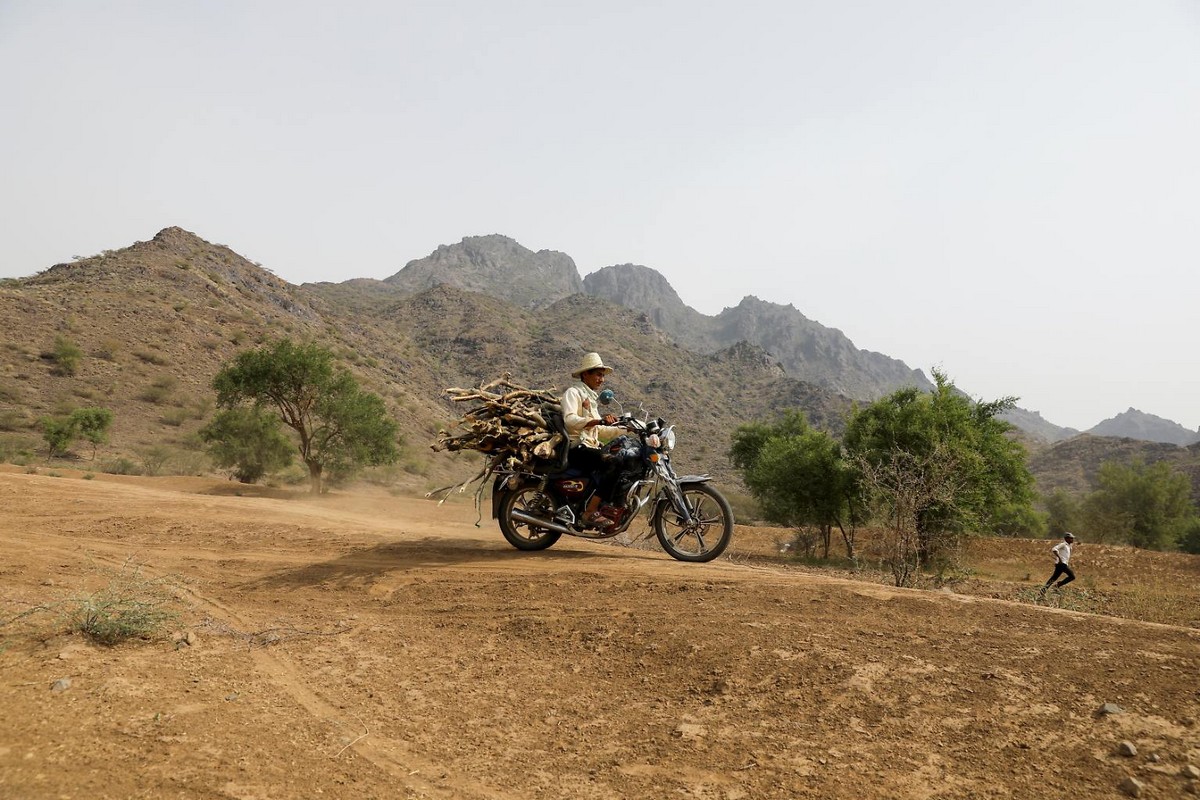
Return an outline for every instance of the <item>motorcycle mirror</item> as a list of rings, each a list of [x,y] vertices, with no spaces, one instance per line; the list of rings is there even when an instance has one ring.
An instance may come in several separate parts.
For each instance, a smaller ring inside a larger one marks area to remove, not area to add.
[[[598,395],[598,400],[601,405],[609,405],[615,400],[615,393],[610,389],[603,389]]]

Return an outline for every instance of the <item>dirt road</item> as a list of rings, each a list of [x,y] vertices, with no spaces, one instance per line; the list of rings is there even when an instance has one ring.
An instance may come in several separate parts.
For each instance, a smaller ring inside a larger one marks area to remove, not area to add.
[[[1005,798],[1118,797],[1122,781],[1133,775],[1145,785],[1142,797],[1180,797],[1191,787],[1188,766],[1200,766],[1200,632],[937,592],[904,590],[745,564],[734,555],[705,566],[676,563],[658,551],[563,540],[548,552],[524,555],[508,547],[488,519],[477,529],[472,504],[349,495],[309,499],[236,496],[232,484],[200,479],[123,479],[23,474],[10,468],[0,479],[0,783],[2,798],[723,798]],[[134,562],[146,576],[167,578],[183,601],[177,636],[104,648],[63,630],[52,611],[13,619],[29,607],[54,605],[102,584]],[[1122,740],[1136,744],[1137,756],[1118,755]],[[1097,714],[1104,703],[1118,704],[1123,713]]]

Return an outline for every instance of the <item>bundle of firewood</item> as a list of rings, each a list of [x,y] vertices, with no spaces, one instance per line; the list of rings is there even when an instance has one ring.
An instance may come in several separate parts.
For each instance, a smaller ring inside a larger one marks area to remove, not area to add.
[[[476,403],[456,423],[453,431],[440,430],[436,441],[431,447],[436,451],[474,450],[485,454],[492,469],[528,469],[536,459],[552,459],[563,441],[562,434],[549,428],[545,415],[548,406],[558,409],[559,399],[554,390],[534,390],[513,383],[507,374],[497,380],[476,389],[448,388],[444,392],[453,402]]]

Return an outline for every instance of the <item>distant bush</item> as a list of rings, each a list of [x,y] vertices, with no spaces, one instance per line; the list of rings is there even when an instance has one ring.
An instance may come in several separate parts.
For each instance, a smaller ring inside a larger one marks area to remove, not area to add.
[[[40,421],[44,439],[47,444],[50,457],[66,454],[75,439],[83,438],[93,444],[93,459],[97,447],[106,441],[113,421],[113,413],[106,408],[92,407],[72,410],[69,414],[50,417],[43,417]]]
[[[165,469],[171,458],[172,454],[170,449],[162,445],[154,445],[137,451],[141,462],[141,474],[149,476],[157,476],[164,473]]]
[[[63,336],[57,336],[55,342],[54,349],[43,355],[54,363],[54,372],[59,375],[70,376],[75,375],[83,355],[82,351],[75,343]]]
[[[35,450],[37,446],[37,440],[33,437],[14,435],[0,436],[0,462],[6,462],[21,466],[25,466],[33,459]]]
[[[156,351],[143,348],[139,348],[132,351],[135,356],[144,362],[159,366],[164,366],[170,363],[169,359],[163,354]]]
[[[159,421],[164,424],[174,427],[179,427],[191,416],[190,412],[182,408],[175,408],[166,411],[159,417]]]
[[[24,410],[18,409],[2,409],[0,412],[0,431],[15,431],[27,429],[30,427],[32,421],[29,416]]]
[[[137,463],[126,457],[117,457],[100,463],[100,471],[108,474],[127,475],[138,475],[142,474],[141,469]]]
[[[117,357],[122,347],[121,343],[117,340],[112,338],[105,338],[99,343],[94,352],[95,356],[104,360],[112,362],[117,360]]]
[[[139,399],[158,405],[168,403],[173,396],[179,381],[173,376],[165,375],[156,379],[138,395]]]
[[[65,455],[68,451],[78,432],[76,425],[69,417],[43,417],[40,422],[43,436],[48,448],[48,456],[52,458],[57,455]]]

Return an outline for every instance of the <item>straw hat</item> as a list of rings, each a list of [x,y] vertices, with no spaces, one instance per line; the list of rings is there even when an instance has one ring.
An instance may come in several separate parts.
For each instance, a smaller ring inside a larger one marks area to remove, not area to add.
[[[579,378],[585,372],[595,369],[603,369],[606,374],[612,372],[612,368],[605,366],[602,362],[601,358],[598,353],[592,352],[584,356],[579,368],[571,373],[572,377]]]

